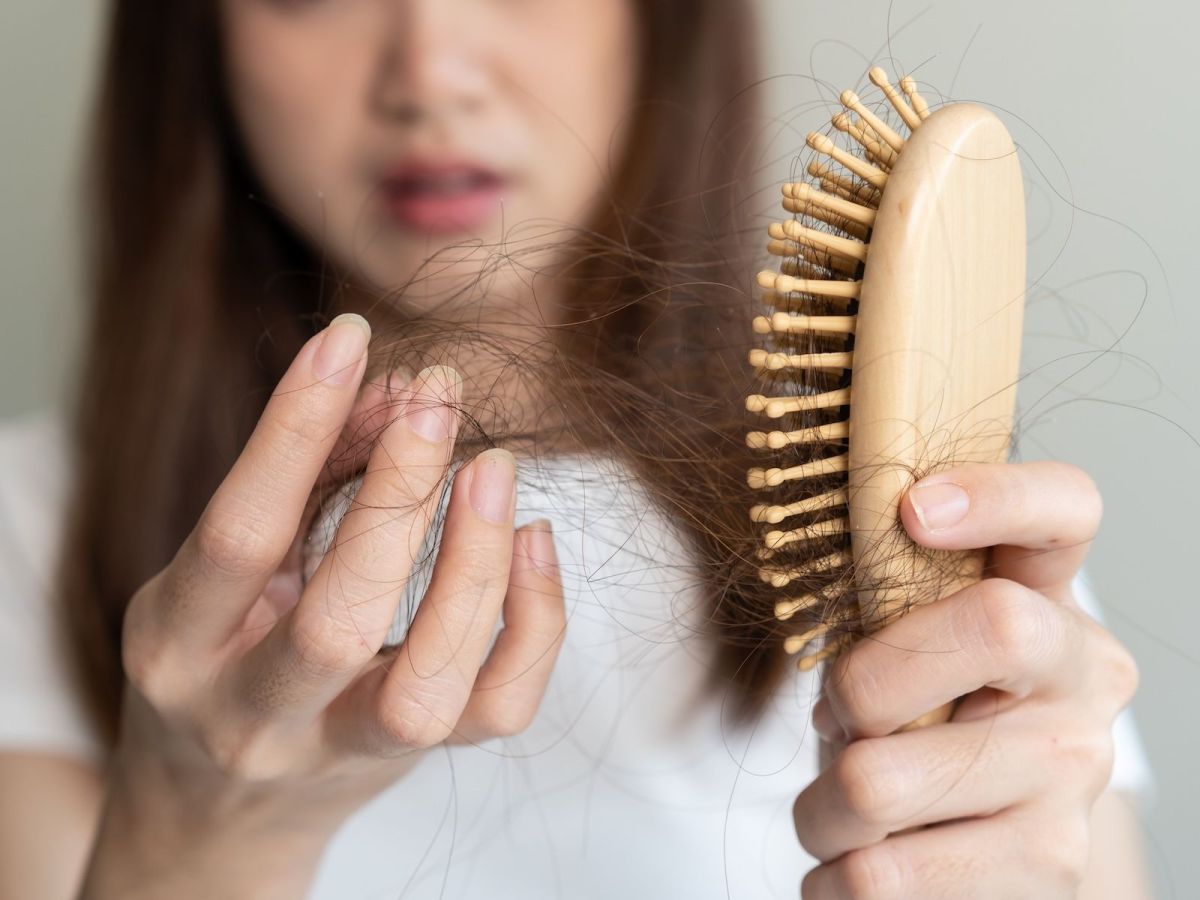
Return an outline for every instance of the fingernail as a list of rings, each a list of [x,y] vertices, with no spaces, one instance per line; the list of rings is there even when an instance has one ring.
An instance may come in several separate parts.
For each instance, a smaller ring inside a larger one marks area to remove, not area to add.
[[[313,374],[317,379],[333,385],[345,385],[357,376],[358,362],[364,357],[371,334],[370,326],[362,316],[350,312],[335,317],[322,333],[313,360]]]
[[[922,526],[930,531],[942,530],[958,524],[965,516],[969,508],[969,495],[960,485],[948,481],[930,484],[918,484],[909,491],[909,499]]]
[[[553,579],[557,577],[558,569],[557,557],[552,532],[551,523],[545,519],[537,519],[521,532],[525,538],[524,548],[530,565],[542,576]]]
[[[461,378],[454,369],[444,366],[434,366],[423,369],[408,386],[412,393],[408,403],[406,417],[410,428],[428,441],[439,442],[446,440],[456,432],[458,423],[457,407],[461,392]]]
[[[469,498],[472,507],[478,515],[491,522],[502,524],[512,519],[515,502],[515,461],[511,453],[502,449],[491,449],[478,456],[472,464]]]

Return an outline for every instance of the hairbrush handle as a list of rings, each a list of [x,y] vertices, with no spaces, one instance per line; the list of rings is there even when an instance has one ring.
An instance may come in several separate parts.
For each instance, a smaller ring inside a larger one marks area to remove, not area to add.
[[[911,542],[899,520],[899,501],[918,477],[952,466],[1003,461],[1008,457],[1017,387],[1025,289],[1026,235],[1023,182],[1016,151],[1005,127],[990,111],[971,104],[953,104],[934,112],[911,136],[890,174],[871,236],[869,262],[865,265],[854,351],[854,399],[849,416],[849,521],[859,607],[866,632],[876,630],[917,604],[933,601],[981,579],[987,551],[929,551]],[[906,727],[946,721],[954,709],[949,703]]]

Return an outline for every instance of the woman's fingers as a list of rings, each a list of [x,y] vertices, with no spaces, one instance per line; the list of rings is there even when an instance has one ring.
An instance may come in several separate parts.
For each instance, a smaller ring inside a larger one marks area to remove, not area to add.
[[[986,686],[1020,698],[1038,691],[1068,693],[1089,673],[1078,662],[1095,656],[1083,643],[1095,634],[1082,628],[1082,615],[1069,607],[1051,602],[1022,585],[1001,579],[985,579],[937,602],[918,607],[857,644],[831,667],[823,689],[835,718],[850,739],[885,736],[947,702]]]
[[[1086,816],[1051,809],[1050,813],[1025,807],[986,818],[953,822],[897,836],[848,853],[832,862],[813,868],[801,882],[802,900],[839,900],[862,897],[877,900],[957,900],[967,895],[974,900],[1007,900],[1016,896],[1063,900],[1074,897],[1088,858],[1088,829]]]
[[[369,461],[370,455],[382,434],[403,409],[408,395],[403,389],[407,382],[396,373],[373,376],[368,372],[361,383],[355,403],[315,485],[315,491],[319,494],[344,483],[352,476],[365,468]]]
[[[256,697],[256,686],[271,685],[269,693],[259,698],[264,705],[313,716],[342,691],[382,646],[438,505],[458,425],[457,406],[462,382],[451,368],[435,367],[422,371],[402,393],[389,424],[373,448],[362,484],[338,527],[334,540],[304,590],[298,604],[283,616],[268,636],[248,653],[236,679],[239,696]]]
[[[478,742],[496,736],[512,735],[524,730],[532,720],[541,702],[565,636],[566,620],[562,588],[552,534],[548,522],[541,520],[518,529],[515,539],[512,569],[503,606],[504,624],[473,686],[470,698],[451,739],[453,743]]]
[[[828,724],[830,714],[849,739],[885,736],[943,704],[986,687],[998,693],[999,709],[1023,698],[1063,699],[1078,708],[1089,707],[1110,719],[1131,700],[1138,683],[1137,667],[1128,651],[1086,613],[1070,605],[1054,603],[1022,585],[1001,579],[985,579],[937,602],[919,607],[857,644],[830,668],[818,706],[829,705],[813,717]],[[989,706],[976,712],[990,715],[996,707]],[[961,707],[956,717],[961,719],[967,710]]]
[[[442,538],[431,582],[400,647],[387,653],[389,664],[371,668],[331,705],[327,719],[329,740],[362,753],[387,757],[434,745],[449,737],[465,708],[494,631],[508,586],[513,550],[512,520],[515,503],[515,464],[510,453],[495,448],[481,454],[456,475]]]
[[[366,362],[370,328],[359,315],[338,316],[329,326],[305,344],[273,393],[251,437],[171,565],[168,576],[174,588],[159,595],[172,601],[169,606],[151,612],[160,633],[199,646],[219,646],[232,634],[287,553],[298,528],[313,485],[337,439],[353,403]]]
[[[1083,805],[1100,793],[1111,771],[1112,749],[1111,735],[1101,727],[1068,727],[1061,721],[1036,723],[1036,732],[1027,722],[1005,719],[1003,714],[970,722],[953,722],[851,744],[798,796],[792,811],[801,845],[816,858],[826,862],[852,850],[874,845],[896,831],[961,818],[991,815],[1015,805],[1067,789],[1088,795],[1071,798]],[[1049,752],[1036,737],[1045,731],[1059,735]],[[1059,712],[1047,708],[1047,718]]]
[[[1067,599],[1070,583],[1081,565],[1099,526],[1102,508],[1099,492],[1084,471],[1068,464],[1048,461],[1017,464],[971,465],[937,473],[916,483],[900,504],[901,519],[911,538],[923,546],[938,549],[969,549],[993,547],[989,575],[1010,579],[1059,599]]]

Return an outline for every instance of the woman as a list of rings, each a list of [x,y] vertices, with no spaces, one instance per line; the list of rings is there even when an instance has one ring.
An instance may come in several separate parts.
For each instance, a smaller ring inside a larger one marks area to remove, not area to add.
[[[746,585],[714,570],[741,515],[734,434],[739,312],[721,297],[718,260],[738,261],[735,186],[748,183],[745,123],[725,106],[752,80],[749,11],[738,3],[420,0],[123,0],[116,5],[96,141],[93,323],[71,458],[60,473],[48,462],[64,438],[10,431],[5,513],[22,522],[70,478],[68,514],[22,557],[43,571],[59,540],[62,656],[34,626],[14,627],[6,687],[16,709],[0,768],[0,887],[5,895],[110,897],[267,896],[779,896],[832,897],[1072,896],[1086,869],[1089,896],[1136,896],[1135,833],[1108,794],[1115,718],[1137,680],[1129,655],[1074,604],[1072,585],[1100,511],[1089,479],[1066,465],[976,467],[926,478],[902,507],[909,534],[928,547],[992,547],[997,578],[916,613],[838,662],[812,715],[816,730],[846,748],[820,776],[790,704],[815,685],[787,681],[768,626],[755,623]],[[306,548],[314,500],[363,467],[367,474],[322,554]],[[953,724],[892,736],[902,722],[969,693]],[[969,653],[903,655],[920,634],[968,644]],[[436,559],[428,553],[429,525],[440,527]]]

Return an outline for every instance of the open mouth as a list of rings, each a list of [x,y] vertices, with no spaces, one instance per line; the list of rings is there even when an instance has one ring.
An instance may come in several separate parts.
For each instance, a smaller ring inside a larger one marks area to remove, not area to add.
[[[473,167],[452,166],[439,169],[413,168],[395,173],[384,181],[382,187],[388,209],[394,219],[403,227],[429,233],[472,232],[482,227],[493,217],[500,213],[505,180],[496,173]]]

